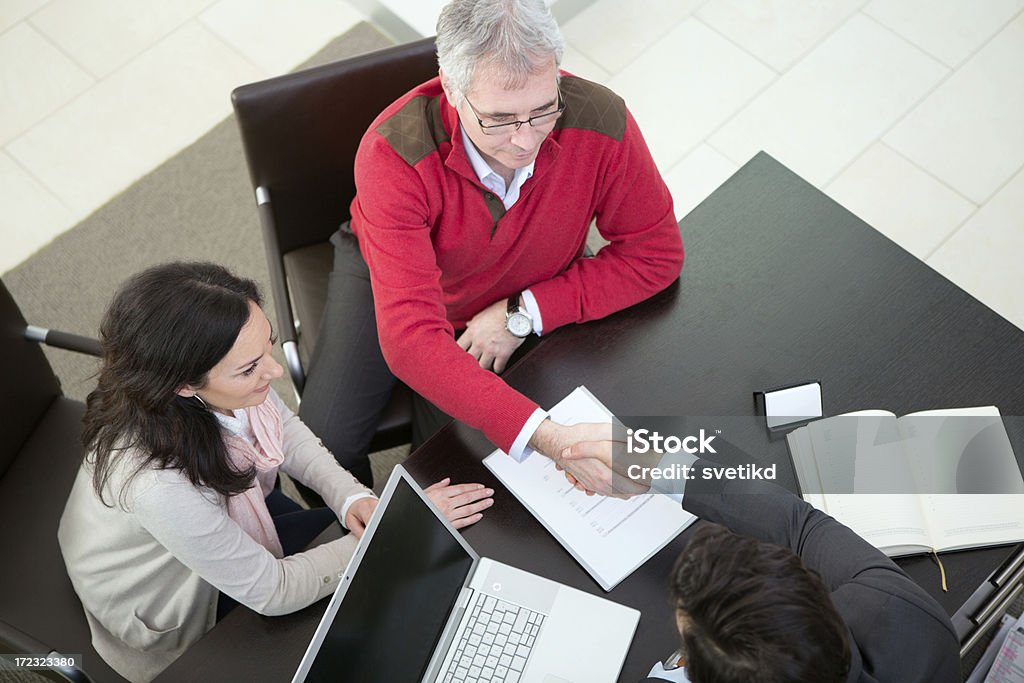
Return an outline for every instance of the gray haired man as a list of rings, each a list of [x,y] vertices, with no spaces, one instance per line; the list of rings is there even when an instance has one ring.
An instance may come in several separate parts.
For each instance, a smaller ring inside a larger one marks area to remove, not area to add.
[[[603,87],[559,70],[564,41],[543,0],[454,0],[443,9],[438,24],[439,76],[402,95],[371,124],[357,153],[351,224],[335,235],[336,257],[320,338],[300,414],[349,470],[368,480],[367,446],[397,376],[419,395],[414,446],[452,416],[479,430],[517,460],[533,449],[558,461],[563,450],[579,441],[603,438],[601,425],[557,425],[535,401],[508,386],[499,375],[524,345],[565,325],[598,319],[646,299],[671,284],[681,271],[683,251],[670,196],[636,124],[621,98]],[[611,243],[592,258],[583,258],[588,228],[596,217],[598,231]],[[603,490],[584,465],[572,464],[572,473],[591,490]]]

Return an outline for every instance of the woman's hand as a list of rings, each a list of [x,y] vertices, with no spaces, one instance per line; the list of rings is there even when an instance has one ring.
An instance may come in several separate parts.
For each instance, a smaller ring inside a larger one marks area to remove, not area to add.
[[[352,503],[346,513],[345,520],[345,525],[357,538],[361,538],[372,516],[373,512],[378,505],[379,499],[367,497],[368,498],[361,498]]]
[[[478,522],[482,517],[482,511],[489,507],[493,504],[493,490],[476,483],[468,484],[450,485],[450,478],[446,478],[428,487],[424,491],[433,502],[457,530]]]

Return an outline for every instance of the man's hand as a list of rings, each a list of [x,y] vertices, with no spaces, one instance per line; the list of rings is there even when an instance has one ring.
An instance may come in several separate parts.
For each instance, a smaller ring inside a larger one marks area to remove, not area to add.
[[[574,425],[562,425],[546,419],[536,431],[530,441],[530,446],[552,459],[560,469],[565,470],[567,478],[572,484],[589,495],[596,493],[618,497],[628,497],[647,491],[646,487],[637,484],[613,469],[613,453],[624,449],[624,444],[613,440],[613,429],[611,423],[582,423]],[[624,462],[624,458],[618,458],[619,462]]]
[[[345,525],[357,538],[361,538],[372,516],[373,512],[378,504],[378,499],[366,497],[368,498],[361,498],[352,503],[346,513],[345,520]]]
[[[506,328],[507,299],[502,299],[476,314],[466,325],[466,329],[457,341],[458,345],[476,359],[482,368],[493,371],[498,374],[503,372],[511,355],[522,344],[524,340],[511,334]]]
[[[627,465],[633,462],[626,458],[625,443],[608,439],[600,441],[579,441],[562,452],[560,460],[556,462],[556,466],[565,471],[567,479],[579,489],[589,494],[596,492],[620,498],[627,498],[649,492],[650,482],[632,478],[627,475]],[[599,473],[600,480],[610,487],[610,492],[591,488],[590,482],[595,473]]]
[[[446,478],[428,487],[424,491],[432,501],[452,524],[454,528],[460,529],[478,522],[482,517],[482,511],[493,504],[493,490],[477,483],[471,484],[450,485],[450,478]]]

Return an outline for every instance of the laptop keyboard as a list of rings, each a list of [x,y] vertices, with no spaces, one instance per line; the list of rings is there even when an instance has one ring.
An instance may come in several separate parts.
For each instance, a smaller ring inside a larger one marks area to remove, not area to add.
[[[545,618],[542,614],[491,596],[479,594],[471,610],[470,617],[458,643],[454,644],[455,654],[448,668],[440,680],[446,683],[518,683]]]

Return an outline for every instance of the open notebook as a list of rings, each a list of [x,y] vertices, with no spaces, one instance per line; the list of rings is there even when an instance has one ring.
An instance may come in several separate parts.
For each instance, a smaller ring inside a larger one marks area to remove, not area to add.
[[[570,485],[562,472],[557,471],[552,460],[538,453],[531,453],[522,463],[518,463],[501,450],[495,450],[483,462],[537,519],[591,575],[605,591],[610,591],[696,519],[668,497],[660,494],[644,494],[625,500],[597,495],[587,496]],[[562,424],[575,424],[583,422],[611,422],[615,417],[584,387],[579,387],[549,411],[551,419]]]
[[[889,556],[959,549],[1024,541],[1024,483],[998,409],[987,407],[924,411],[900,417],[885,411],[862,411],[815,421],[790,433],[787,439],[804,500],[839,520]]]

